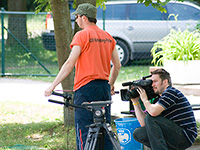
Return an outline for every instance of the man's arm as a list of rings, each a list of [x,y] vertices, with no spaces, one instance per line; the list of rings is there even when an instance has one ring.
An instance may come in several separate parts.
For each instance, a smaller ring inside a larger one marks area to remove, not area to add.
[[[45,96],[50,96],[52,92],[58,84],[62,82],[70,73],[74,67],[77,59],[78,59],[79,56],[81,52],[81,47],[79,46],[75,46],[77,45],[73,46],[72,50],[69,57],[68,58],[61,68],[58,74],[53,82],[50,86],[50,87],[45,90]]]
[[[146,115],[143,111],[139,102],[139,97],[135,98],[132,98],[131,100],[134,107],[135,113],[136,116],[139,122],[142,127],[146,125],[145,124],[144,119]]]
[[[116,80],[120,70],[121,66],[121,65],[118,54],[116,47],[115,47],[112,53],[112,60],[111,58],[113,65],[111,70],[111,74],[110,77],[109,82],[111,86],[111,93],[112,95],[115,94],[114,91],[114,84]]]
[[[148,99],[147,96],[146,91],[143,89],[139,87],[138,88],[137,90],[140,95],[141,100],[142,100],[145,107],[148,112],[151,116],[157,116],[161,114],[162,112],[163,110],[164,112],[164,107],[157,103],[155,104],[151,104]]]

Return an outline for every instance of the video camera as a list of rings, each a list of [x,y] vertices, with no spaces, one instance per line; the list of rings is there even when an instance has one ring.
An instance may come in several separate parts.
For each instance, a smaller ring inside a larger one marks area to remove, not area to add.
[[[139,87],[143,88],[146,92],[149,100],[150,99],[157,97],[158,95],[154,93],[152,86],[152,82],[154,82],[150,79],[146,79],[152,76],[150,75],[147,76],[143,77],[142,79],[130,82],[128,82],[122,83],[122,86],[129,86],[129,89],[121,89],[120,92],[122,101],[128,101],[132,98],[134,98],[139,97],[139,93],[137,92],[137,88]]]

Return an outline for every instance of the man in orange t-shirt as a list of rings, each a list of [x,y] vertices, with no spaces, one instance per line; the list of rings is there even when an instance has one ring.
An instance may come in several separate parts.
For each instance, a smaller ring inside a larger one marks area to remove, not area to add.
[[[116,47],[115,49],[116,42],[112,36],[106,32],[97,27],[96,22],[97,22],[96,17],[97,10],[96,7],[88,3],[84,3],[79,5],[75,12],[72,13],[72,15],[76,15],[76,21],[78,25],[82,30],[76,33],[70,45],[72,50],[70,55],[66,62],[63,65],[57,76],[49,88],[45,92],[45,96],[50,96],[52,92],[59,83],[67,77],[72,70],[75,65],[75,69],[76,67],[74,86],[75,95],[74,96],[74,103],[80,106],[83,102],[100,101],[104,101],[111,100],[111,95],[114,94],[114,84],[119,72],[121,66],[117,51]],[[93,123],[93,114],[86,110],[80,108],[76,108],[75,113],[75,124],[76,130],[77,150],[83,150],[84,148],[87,136],[88,130],[85,126],[89,125]],[[107,135],[106,134],[104,149],[107,150],[113,150],[112,145]],[[106,112],[106,122],[110,123],[111,119],[110,110],[110,106],[105,108]],[[110,61],[112,60],[113,65],[111,71],[111,66]]]

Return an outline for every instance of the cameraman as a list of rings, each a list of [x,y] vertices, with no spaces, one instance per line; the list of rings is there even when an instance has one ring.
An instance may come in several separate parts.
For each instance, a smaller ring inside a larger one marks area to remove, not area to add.
[[[172,87],[170,74],[163,69],[158,69],[152,72],[151,71],[152,77],[152,82],[153,80],[152,86],[155,93],[160,95],[159,99],[155,104],[151,104],[148,100],[145,90],[139,87],[137,90],[144,105],[146,109],[147,113],[144,113],[140,105],[139,101],[139,97],[130,99],[133,104],[136,116],[142,127],[136,129],[133,134],[134,139],[139,142],[145,145],[153,150],[182,150],[187,148],[191,146],[194,142],[197,135],[197,130],[195,118],[190,104],[186,97],[178,90]]]

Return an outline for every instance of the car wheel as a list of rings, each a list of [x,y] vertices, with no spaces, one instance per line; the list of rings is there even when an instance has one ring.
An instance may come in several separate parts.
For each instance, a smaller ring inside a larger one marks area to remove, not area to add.
[[[116,46],[118,52],[119,58],[122,66],[124,66],[128,63],[129,59],[129,51],[128,47],[125,42],[124,42],[121,40],[116,39],[116,43],[117,41]]]

